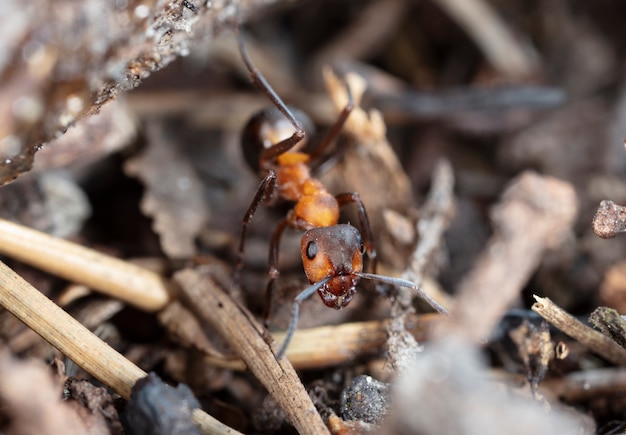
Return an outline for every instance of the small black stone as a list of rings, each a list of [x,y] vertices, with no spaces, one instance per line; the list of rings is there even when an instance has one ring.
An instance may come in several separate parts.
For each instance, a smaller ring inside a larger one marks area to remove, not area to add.
[[[370,376],[362,375],[355,378],[351,384],[342,392],[341,401],[341,413],[344,420],[362,421],[371,424],[379,424],[385,416],[390,406],[390,385],[376,380]]]

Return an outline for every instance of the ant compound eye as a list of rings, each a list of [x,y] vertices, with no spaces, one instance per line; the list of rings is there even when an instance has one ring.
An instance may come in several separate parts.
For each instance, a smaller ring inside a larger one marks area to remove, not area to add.
[[[313,260],[317,254],[318,252],[318,245],[316,241],[311,241],[307,244],[306,251],[306,255],[309,260]]]

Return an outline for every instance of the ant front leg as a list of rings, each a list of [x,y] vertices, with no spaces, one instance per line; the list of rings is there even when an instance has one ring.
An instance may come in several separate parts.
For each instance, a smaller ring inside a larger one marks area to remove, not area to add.
[[[247,228],[260,204],[270,201],[273,197],[276,190],[277,180],[277,175],[275,171],[270,169],[262,180],[251,203],[242,220],[242,228],[237,259],[233,274],[233,278],[236,284],[239,284],[240,276],[244,263],[244,259],[245,241],[247,233]]]
[[[361,234],[365,251],[366,251],[370,260],[370,269],[375,275],[377,266],[377,254],[373,240],[373,235],[365,207],[358,193],[354,192],[340,193],[335,197],[340,207],[350,203],[353,203],[357,205],[357,209]]]
[[[263,167],[263,162],[268,162],[291,149],[305,138],[306,134],[301,124],[274,90],[259,70],[253,64],[248,54],[238,26],[237,25],[236,30],[239,49],[243,60],[250,75],[251,80],[271,101],[274,105],[285,117],[291,123],[295,130],[291,136],[270,147],[263,150],[260,156],[260,166]]]
[[[346,89],[348,101],[335,122],[325,137],[314,149],[311,154],[311,160],[316,160],[323,156],[329,146],[340,134],[349,116],[353,110],[355,105],[351,90],[348,84],[346,82]],[[326,162],[322,162],[323,165]]]

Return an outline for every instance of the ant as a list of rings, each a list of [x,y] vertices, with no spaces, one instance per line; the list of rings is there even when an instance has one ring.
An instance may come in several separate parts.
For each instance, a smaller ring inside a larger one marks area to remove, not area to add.
[[[297,327],[300,304],[317,292],[326,306],[337,309],[347,306],[356,292],[356,286],[360,279],[367,279],[412,289],[438,312],[447,314],[447,310],[412,282],[376,274],[377,257],[367,213],[358,192],[330,194],[320,180],[313,177],[311,173],[330,145],[339,135],[354,106],[351,90],[346,83],[348,102],[323,140],[310,153],[302,150],[306,144],[312,122],[303,112],[288,107],[276,93],[250,59],[238,26],[235,30],[241,55],[252,81],[271,101],[274,105],[255,114],[244,127],[241,143],[245,160],[252,169],[262,174],[263,178],[243,219],[237,261],[234,274],[237,282],[243,265],[244,247],[247,230],[255,212],[262,203],[272,205],[279,199],[294,202],[294,206],[278,224],[272,235],[269,250],[269,279],[266,289],[264,327],[268,328],[274,284],[279,275],[278,254],[281,236],[287,227],[305,232],[301,240],[301,255],[305,273],[311,285],[296,296],[292,306],[292,315],[285,339],[276,355],[281,360]],[[356,205],[361,233],[354,226],[338,223],[340,208],[351,203]],[[364,253],[368,256],[372,273],[363,273]]]

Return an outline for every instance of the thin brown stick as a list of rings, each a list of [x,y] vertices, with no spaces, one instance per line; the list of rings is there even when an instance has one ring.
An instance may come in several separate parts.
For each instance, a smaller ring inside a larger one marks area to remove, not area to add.
[[[299,370],[323,368],[340,365],[360,357],[379,353],[387,340],[387,328],[390,320],[379,321],[355,322],[332,326],[327,326],[297,330],[286,352],[286,356],[295,368]],[[407,317],[407,329],[419,342],[426,341],[429,332],[435,324],[443,319],[441,314],[411,315]],[[247,368],[243,360],[208,354],[203,358],[206,364],[223,368],[242,371]],[[277,333],[272,335],[275,341],[281,344],[284,340],[286,333]]]
[[[164,307],[169,299],[168,285],[162,277],[146,269],[96,251],[5,220],[0,219],[0,253],[74,282],[86,285],[93,289],[126,302],[146,311],[155,311]]]
[[[409,265],[402,277],[420,286],[423,280],[424,271],[433,254],[441,244],[441,240],[453,214],[454,208],[454,177],[451,165],[446,160],[442,160],[437,163],[434,171],[432,187],[422,211],[422,216],[417,224],[416,231],[419,235],[419,241],[410,259]],[[389,358],[393,366],[400,371],[405,371],[412,363],[412,359],[419,351],[419,344],[405,328],[406,318],[415,311],[412,304],[413,292],[403,288],[398,290],[398,295],[392,302],[391,320],[387,326]]]
[[[3,2],[3,18],[11,17],[11,37],[0,38],[0,53],[16,53],[35,43],[45,55],[35,56],[29,55],[17,56],[10,62],[0,62],[0,75],[3,79],[3,91],[0,95],[0,103],[3,113],[0,123],[0,137],[10,139],[14,147],[0,149],[0,185],[10,182],[21,173],[29,171],[35,154],[42,143],[52,141],[80,119],[100,112],[103,104],[114,99],[121,93],[139,85],[141,80],[188,52],[198,38],[212,43],[215,35],[225,28],[230,28],[234,18],[244,18],[259,8],[277,2],[273,0],[239,0],[234,7],[232,2],[150,2],[146,14],[134,13],[136,5],[130,2],[116,6],[108,2],[98,2],[99,8],[86,3],[63,0],[28,0],[21,3]],[[31,98],[38,103],[37,116],[24,123],[22,112],[7,109],[19,98]],[[72,97],[80,97],[78,107],[69,109],[66,103]],[[66,86],[67,77],[74,77],[74,86]],[[90,135],[90,145],[97,143]],[[73,38],[66,38],[70,31]]]
[[[287,352],[287,357],[294,366],[299,369],[307,369],[327,367],[341,364],[361,356],[378,352],[387,340],[387,329],[391,320],[379,321],[358,322],[339,325],[297,330]],[[406,317],[405,328],[419,341],[425,340],[433,324],[444,319],[441,314],[427,314],[419,316],[413,315]],[[275,340],[279,343],[283,341],[285,333],[274,334]]]
[[[125,305],[121,301],[113,299],[106,300],[94,300],[89,302],[79,310],[72,315],[84,326],[89,330],[93,330],[98,326],[107,321],[113,316],[123,309]],[[8,346],[13,353],[19,353],[23,352],[41,339],[34,330],[28,328],[13,337],[8,341]]]
[[[186,269],[175,274],[174,279],[181,287],[183,293],[190,301],[193,309],[201,318],[215,328],[218,332],[242,358],[253,373],[280,405],[298,432],[302,434],[320,434],[329,433],[325,425],[289,361],[285,358],[277,361],[272,350],[262,337],[263,329],[246,309],[236,304],[208,275],[198,270]]]
[[[623,366],[626,365],[626,350],[620,346],[608,337],[597,331],[585,325],[548,299],[533,295],[537,302],[532,306],[532,310],[536,312],[550,323],[568,335],[586,346],[612,363]]]
[[[385,46],[393,31],[397,29],[398,23],[404,16],[408,4],[403,0],[378,0],[364,5],[349,26],[348,26],[321,49],[316,54],[312,62],[311,70],[318,71],[327,65],[331,65],[338,60],[351,59],[362,59],[367,58]]]
[[[607,307],[598,307],[589,315],[589,323],[596,329],[605,335],[609,337],[623,348],[626,348],[626,321],[619,313],[616,309]]]
[[[421,217],[416,228],[420,241],[417,245],[411,257],[407,271],[403,274],[403,278],[420,285],[423,278],[424,271],[434,253],[441,245],[444,233],[454,213],[454,174],[449,161],[441,159],[437,164],[433,172],[433,185],[426,202],[421,210]]]
[[[560,398],[569,401],[578,401],[587,400],[597,396],[623,392],[626,388],[626,370],[623,368],[611,368],[587,370],[571,373],[563,377],[550,380],[545,382],[542,389],[556,395]]]
[[[0,262],[0,304],[83,369],[125,398],[129,398],[131,390],[136,381],[148,375],[92,333],[77,321],[24,280],[4,263]],[[195,410],[193,414],[194,423],[201,429],[202,433],[237,434],[238,432],[224,425],[201,410]]]
[[[501,200],[493,209],[491,213],[494,229],[493,234],[472,270],[459,286],[451,321],[445,324],[446,333],[453,333],[476,343],[486,338],[509,307],[513,304],[547,249],[555,247],[565,239],[574,223],[577,209],[577,199],[574,189],[570,184],[557,179],[527,171],[516,178],[505,191]]]
[[[436,0],[435,2],[463,27],[481,49],[486,57],[498,71],[504,74],[517,77],[530,75],[538,68],[527,47],[522,46],[509,30],[504,22],[490,6],[487,2],[480,0]]]

